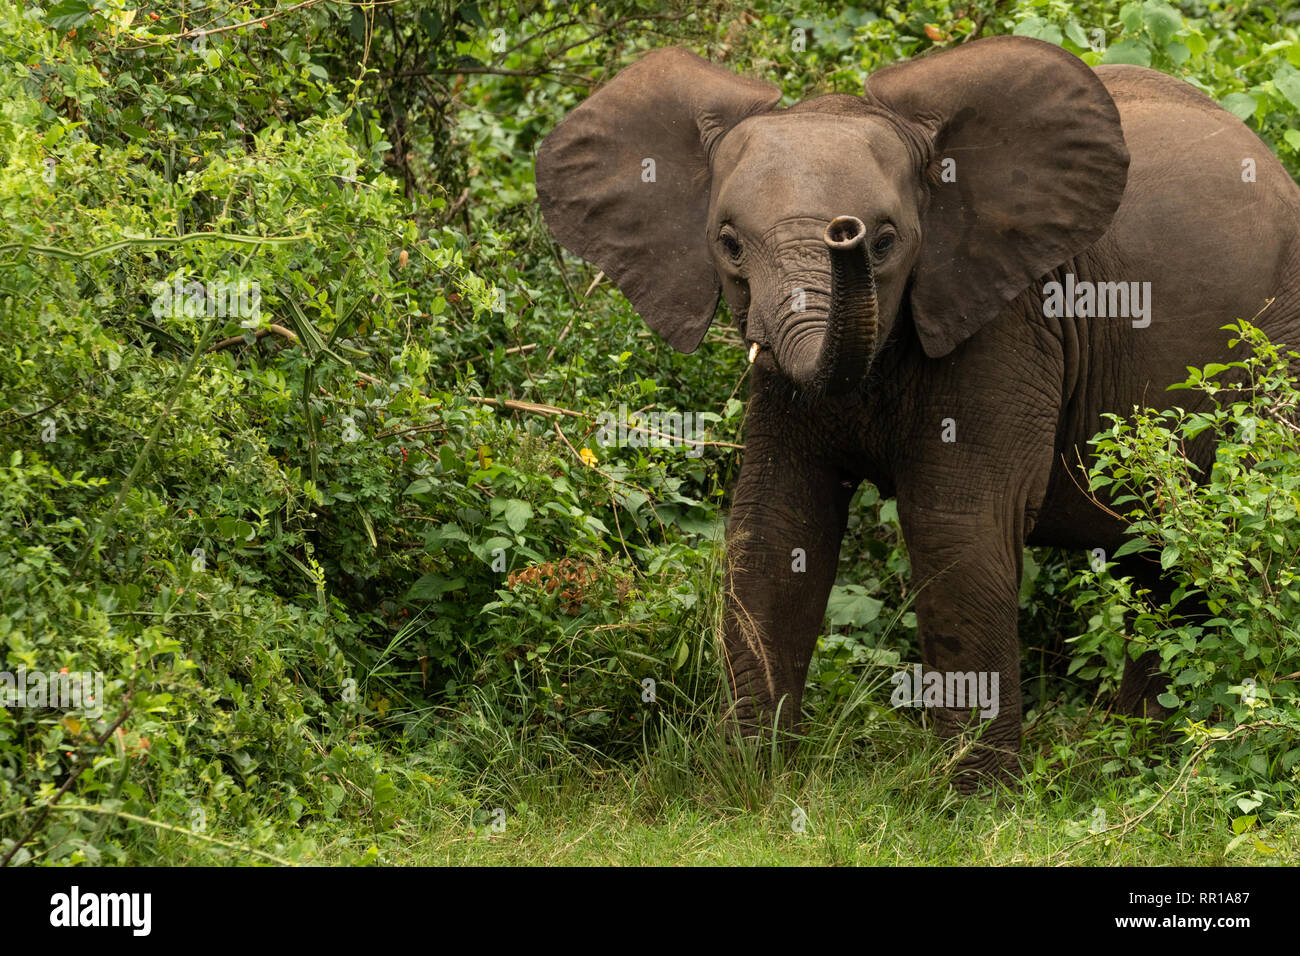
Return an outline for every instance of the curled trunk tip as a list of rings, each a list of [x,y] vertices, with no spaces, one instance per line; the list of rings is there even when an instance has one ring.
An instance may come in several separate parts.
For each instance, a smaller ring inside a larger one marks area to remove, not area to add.
[[[793,355],[788,347],[777,355],[777,363],[800,386],[818,394],[841,395],[850,391],[864,378],[874,352],[878,325],[878,305],[874,275],[867,249],[867,228],[861,220],[852,216],[838,216],[830,222],[823,237],[831,262],[830,302],[819,345],[813,355],[808,349]]]
[[[850,216],[840,216],[831,221],[826,230],[824,240],[830,250],[847,250],[859,243],[865,238],[866,231],[865,226],[859,218]]]

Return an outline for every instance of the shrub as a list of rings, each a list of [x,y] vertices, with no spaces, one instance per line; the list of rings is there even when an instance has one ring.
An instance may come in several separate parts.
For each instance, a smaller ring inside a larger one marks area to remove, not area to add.
[[[1300,416],[1300,393],[1288,366],[1300,353],[1282,350],[1248,321],[1232,324],[1231,347],[1246,346],[1254,353],[1237,361],[1190,369],[1186,381],[1171,387],[1198,393],[1191,410],[1143,411],[1126,420],[1111,414],[1112,426],[1097,437],[1091,488],[1105,492],[1128,521],[1129,540],[1113,557],[1135,552],[1158,564],[1176,585],[1168,602],[1154,607],[1130,579],[1088,569],[1080,571],[1077,605],[1092,614],[1089,632],[1076,640],[1072,670],[1116,685],[1125,661],[1155,650],[1169,683],[1159,698],[1192,755],[1205,762],[1196,775],[1243,812],[1273,813],[1294,805],[1300,786],[1300,588]],[[1217,441],[1209,471],[1197,470],[1186,450],[1197,439]]]

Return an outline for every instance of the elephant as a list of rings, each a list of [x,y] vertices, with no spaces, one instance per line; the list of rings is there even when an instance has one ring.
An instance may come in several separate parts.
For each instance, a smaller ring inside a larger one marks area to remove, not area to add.
[[[833,93],[781,108],[779,89],[671,46],[648,52],[575,107],[539,144],[535,164],[537,197],[547,225],[560,244],[605,272],[654,331],[680,352],[697,349],[723,296],[751,359],[743,455],[727,522],[723,641],[734,719],[743,728],[797,731],[808,667],[818,639],[855,490],[866,480],[895,501],[911,565],[923,675],[950,690],[953,676],[995,674],[996,704],[982,716],[948,693],[933,696],[933,726],[944,739],[975,740],[961,758],[954,781],[963,787],[1017,779],[1022,739],[1018,597],[1026,544],[1114,552],[1125,540],[1125,523],[1086,490],[1091,438],[1103,428],[1103,414],[1173,406],[1165,387],[1186,377],[1186,367],[1226,359],[1228,321],[1253,317],[1274,342],[1300,342],[1300,190],[1264,143],[1243,123],[1184,81],[1131,64],[1090,66],[1059,46],[1026,36],[988,37],[885,67],[867,76],[861,95]],[[1159,672],[1146,658],[1129,662],[1119,696],[1140,709],[1163,689]]]

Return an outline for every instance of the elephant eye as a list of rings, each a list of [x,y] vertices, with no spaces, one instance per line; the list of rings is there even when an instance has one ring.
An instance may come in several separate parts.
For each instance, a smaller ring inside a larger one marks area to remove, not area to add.
[[[874,258],[881,259],[886,256],[895,243],[896,235],[891,231],[883,234],[873,241],[871,251]]]
[[[742,248],[739,239],[730,228],[726,228],[719,234],[719,241],[728,258],[734,262],[740,258],[742,252]]]

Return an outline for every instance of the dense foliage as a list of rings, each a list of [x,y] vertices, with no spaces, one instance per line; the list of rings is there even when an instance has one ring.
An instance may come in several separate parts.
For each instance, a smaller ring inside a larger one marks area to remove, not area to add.
[[[1129,520],[1130,541],[1111,557],[1147,553],[1177,584],[1167,601],[1148,602],[1128,577],[1116,579],[1096,567],[1081,572],[1080,580],[1097,589],[1081,591],[1079,606],[1097,609],[1088,633],[1076,639],[1076,667],[1084,676],[1118,680],[1125,660],[1155,650],[1172,681],[1157,702],[1172,711],[1186,744],[1205,755],[1204,773],[1247,813],[1258,808],[1269,814],[1294,808],[1300,780],[1300,630],[1300,580],[1294,562],[1300,550],[1300,396],[1288,365],[1300,352],[1282,352],[1244,320],[1232,328],[1254,352],[1240,360],[1192,370],[1187,382],[1175,386],[1205,393],[1213,403],[1210,411],[1147,411],[1125,420],[1113,415],[1114,428],[1098,437],[1092,488],[1113,495],[1112,502]],[[1185,454],[1197,437],[1220,436],[1210,473],[1199,474]],[[1083,668],[1088,652],[1097,653],[1104,663]],[[1116,760],[1102,770],[1119,771],[1131,761]],[[1235,370],[1245,375],[1231,383],[1221,380]],[[1137,758],[1130,758],[1135,770],[1145,769]]]
[[[1294,172],[1300,162],[1300,31],[1279,5],[928,0],[848,8],[819,0],[688,3],[307,2],[276,9],[185,0],[155,11],[120,0],[0,0],[0,671],[99,672],[106,682],[97,707],[0,709],[0,855],[17,863],[174,861],[227,853],[240,860],[377,859],[387,834],[412,837],[415,802],[482,830],[499,801],[521,815],[564,774],[592,781],[620,766],[654,797],[681,789],[721,752],[707,745],[720,694],[717,654],[722,519],[741,444],[746,361],[723,314],[698,353],[681,357],[653,336],[610,283],[554,245],[536,211],[531,162],[539,139],[592,89],[648,48],[676,42],[781,84],[788,100],[860,86],[863,75],[907,56],[996,32],[1036,35],[1095,62],[1146,63],[1193,82],[1250,123]],[[1294,805],[1296,757],[1280,738],[1294,729],[1295,641],[1282,559],[1293,553],[1295,509],[1267,490],[1295,465],[1294,436],[1262,413],[1252,439],[1227,443],[1201,509],[1141,517],[1134,531],[1174,549],[1189,588],[1205,589],[1215,621],[1140,613],[1129,638],[1163,650],[1178,704],[1202,734],[1230,734],[1199,781],[1216,807],[1273,815]],[[1082,642],[1070,584],[1087,555],[1030,554],[1022,594],[1029,720],[1068,740],[1031,752],[1029,787],[1055,793],[1065,768],[1139,814],[1182,776],[1182,753],[1095,719],[1126,640],[1116,614],[1135,597],[1109,579],[1086,597],[1098,617]],[[807,752],[866,762],[910,718],[889,710],[885,676],[917,655],[907,565],[893,504],[864,487],[856,500],[806,704],[812,727],[844,736]],[[705,425],[701,446],[606,446],[598,442],[600,415],[623,406],[632,414],[691,409]],[[1132,433],[1119,426],[1101,449],[1140,498],[1147,482],[1182,481],[1152,422]],[[1221,544],[1245,562],[1233,584],[1209,586]],[[1218,506],[1264,517],[1223,528],[1211,519]],[[1133,436],[1152,454],[1140,470],[1119,449]],[[1294,403],[1279,369],[1266,365],[1266,388]],[[1238,636],[1236,602],[1260,600],[1244,618],[1257,623]],[[1230,419],[1170,420],[1167,427],[1221,427]],[[1253,560],[1272,569],[1240,587]]]

